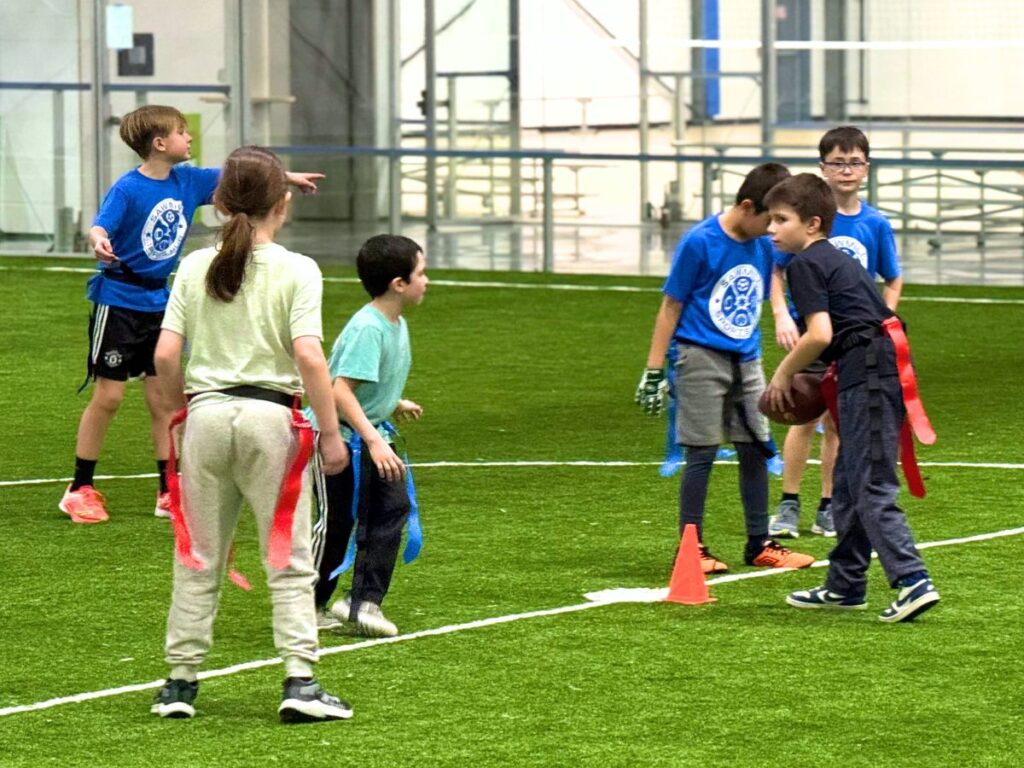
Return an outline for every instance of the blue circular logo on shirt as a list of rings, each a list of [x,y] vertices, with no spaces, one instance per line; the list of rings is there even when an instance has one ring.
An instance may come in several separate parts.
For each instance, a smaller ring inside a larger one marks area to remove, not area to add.
[[[751,337],[757,326],[760,316],[764,292],[762,278],[757,269],[750,265],[744,264],[733,268],[724,274],[716,284],[709,301],[709,312],[714,325],[725,335],[733,339],[747,339]]]
[[[187,233],[188,226],[182,201],[166,198],[158,203],[151,211],[143,227],[141,239],[144,251],[150,260],[161,261],[174,258]]]
[[[855,238],[843,235],[829,238],[829,242],[839,250],[858,261],[864,269],[868,269],[868,253],[865,245]]]

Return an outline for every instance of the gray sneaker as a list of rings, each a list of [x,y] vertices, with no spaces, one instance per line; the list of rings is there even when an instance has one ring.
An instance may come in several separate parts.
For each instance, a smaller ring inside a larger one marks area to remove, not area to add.
[[[326,609],[317,609],[317,625],[318,631],[329,631],[337,629],[342,626],[342,621],[330,611]]]
[[[798,501],[784,500],[777,506],[776,513],[769,519],[769,536],[776,538],[799,538],[798,524],[800,513],[800,506]]]
[[[298,723],[348,719],[352,717],[353,711],[349,703],[324,691],[313,677],[307,679],[290,677],[284,681],[282,701],[278,709],[279,717],[283,723]]]
[[[836,537],[836,532],[832,512],[831,503],[824,509],[817,510],[815,521],[811,529],[812,533],[826,537]]]
[[[150,710],[152,714],[156,714],[163,718],[182,719],[192,718],[195,714],[194,701],[198,691],[198,682],[179,679],[167,679],[157,694]]]

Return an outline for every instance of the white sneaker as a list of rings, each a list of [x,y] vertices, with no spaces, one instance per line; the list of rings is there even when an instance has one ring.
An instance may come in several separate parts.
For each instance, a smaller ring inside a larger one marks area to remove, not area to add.
[[[359,604],[359,608],[355,621],[350,620],[351,606],[351,597],[347,595],[334,603],[329,612],[344,625],[353,629],[356,634],[368,637],[392,637],[398,635],[398,629],[396,625],[384,616],[379,605],[368,601],[363,601]]]
[[[329,612],[334,617],[341,623],[348,623],[351,610],[351,601],[350,596],[347,592],[344,597],[338,600],[330,607]]]
[[[167,519],[171,517],[171,511],[170,492],[158,492],[154,511],[154,515],[156,518]]]
[[[360,603],[356,619],[357,632],[361,635],[369,637],[392,637],[398,635],[398,629],[396,625],[385,617],[378,605],[371,602],[364,601]]]

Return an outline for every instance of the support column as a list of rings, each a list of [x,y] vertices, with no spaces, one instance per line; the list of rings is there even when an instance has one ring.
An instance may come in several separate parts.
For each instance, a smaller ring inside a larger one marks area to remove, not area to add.
[[[520,0],[509,0],[509,60],[508,64],[509,78],[509,91],[510,149],[518,152],[521,148],[520,69]],[[513,157],[510,161],[510,214],[514,217],[521,215],[521,160]]]
[[[847,52],[842,50],[826,50],[824,55],[825,59],[825,115],[827,120],[834,122],[844,122],[847,117],[847,87],[846,68]],[[825,40],[842,41],[847,40],[847,0],[825,0]]]
[[[639,20],[638,24],[639,52],[639,125],[640,155],[649,155],[648,69],[648,7],[647,0],[639,0]],[[651,206],[649,196],[649,169],[646,161],[641,160],[639,165],[640,177],[640,221],[647,221],[651,216]]]
[[[774,135],[774,126],[777,116],[776,47],[776,0],[761,0],[761,130],[762,152],[767,157],[773,155]]]
[[[425,0],[424,48],[425,62],[425,96],[424,101],[425,123],[425,140],[426,148],[433,151],[437,149],[436,121],[436,68],[435,41],[436,35],[435,4],[434,0]],[[437,230],[438,212],[437,187],[437,160],[435,156],[431,156],[426,159],[426,220],[428,231],[433,232]]]

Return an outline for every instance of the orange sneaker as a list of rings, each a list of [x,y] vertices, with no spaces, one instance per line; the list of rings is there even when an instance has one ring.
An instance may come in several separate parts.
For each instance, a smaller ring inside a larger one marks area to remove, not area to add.
[[[69,516],[73,522],[87,524],[103,522],[109,520],[104,496],[89,485],[82,486],[75,491],[71,491],[70,483],[58,506],[60,510]]]
[[[796,569],[809,567],[816,559],[810,555],[794,552],[782,546],[773,540],[768,539],[760,553],[752,558],[746,558],[747,565],[774,568],[791,568]]]
[[[710,552],[706,546],[700,544],[699,550],[702,572],[706,574],[712,573],[722,573],[728,571],[728,565],[718,559]]]
[[[157,497],[156,504],[154,512],[154,516],[158,518],[170,518],[170,512],[171,508],[169,492],[158,492]]]

